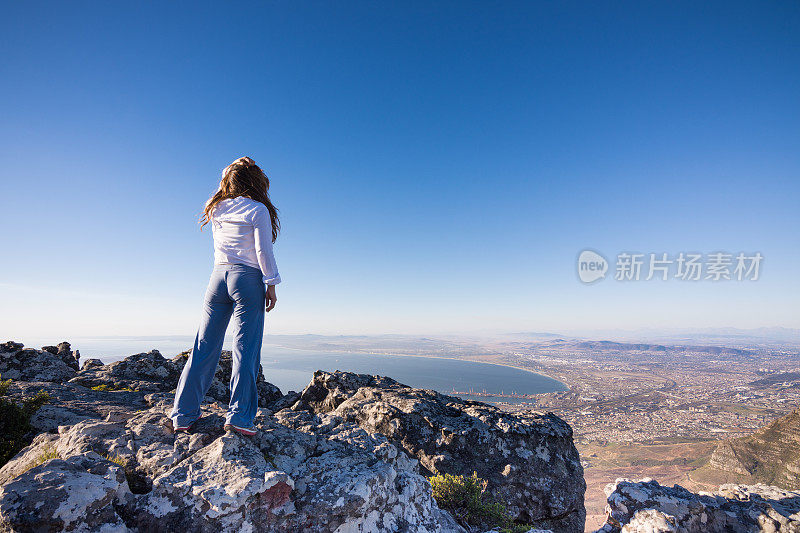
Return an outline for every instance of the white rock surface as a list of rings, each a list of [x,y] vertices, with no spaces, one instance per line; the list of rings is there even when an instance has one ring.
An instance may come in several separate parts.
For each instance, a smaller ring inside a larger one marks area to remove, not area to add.
[[[678,485],[671,487],[662,486],[650,479],[635,481],[620,478],[606,488],[609,515],[606,523],[597,533],[621,532],[626,533],[664,533],[669,532],[692,533],[800,533],[800,492],[788,491],[765,485],[723,485],[713,493],[695,494]]]
[[[223,432],[223,412],[214,406],[205,406],[195,434],[171,434],[167,421],[168,402],[162,402],[149,409],[103,420],[86,420],[62,429],[59,434],[43,434],[0,470],[0,531],[21,531],[43,527],[51,530],[226,531],[373,531],[464,532],[449,515],[435,505],[428,482],[411,468],[413,461],[396,459],[400,452],[389,453],[395,460],[387,462],[363,446],[301,432],[281,425],[264,409],[257,419],[259,434],[253,439]],[[53,459],[33,468],[29,466],[47,451],[65,459]]]

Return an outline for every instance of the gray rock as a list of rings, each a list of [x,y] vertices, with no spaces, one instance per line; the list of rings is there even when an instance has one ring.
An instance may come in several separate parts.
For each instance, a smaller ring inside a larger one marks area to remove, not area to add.
[[[464,532],[433,500],[429,484],[422,476],[403,467],[401,462],[387,463],[365,449],[341,441],[297,431],[276,422],[267,410],[261,410],[255,422],[260,432],[253,439],[223,432],[224,410],[207,404],[193,434],[172,434],[165,416],[171,401],[151,395],[152,408],[109,416],[104,420],[84,420],[72,426],[59,428],[59,434],[42,434],[0,470],[0,529],[100,530],[101,525],[111,531],[185,530],[202,532],[237,531],[318,531],[322,532],[371,531]],[[53,459],[30,468],[45,452],[65,459]]]
[[[278,399],[269,406],[272,410],[276,411],[290,407],[296,403],[300,399],[300,394],[295,391],[288,391],[285,395]]]
[[[0,352],[13,352],[21,350],[25,345],[21,343],[17,343],[13,341],[7,341],[7,342],[0,344]]]
[[[94,454],[87,456],[70,456],[66,460],[52,459],[25,471],[11,481],[0,487],[0,531],[86,531],[121,532],[129,530],[114,508],[114,503],[122,500],[128,491],[123,468]]]
[[[80,359],[80,355],[79,351],[71,351],[71,346],[69,342],[64,341],[55,346],[46,346],[42,347],[42,350],[60,356],[64,362],[76,371],[80,369],[79,361]]]
[[[282,410],[274,414],[274,418],[283,425],[309,434],[341,442],[373,454],[385,462],[395,465],[404,470],[419,472],[419,462],[390,442],[388,438],[380,433],[367,431],[354,423],[345,421],[337,415],[327,414],[316,415],[307,411],[300,411]]]
[[[568,424],[552,414],[532,413],[510,414],[490,405],[405,386],[390,378],[349,373],[318,371],[291,410],[311,412],[320,418],[305,420],[278,412],[276,417],[289,426],[309,432],[319,432],[337,440],[357,427],[363,429],[366,435],[382,434],[392,446],[419,461],[423,473],[477,474],[489,482],[488,491],[497,500],[503,502],[514,518],[559,533],[583,531],[585,519],[583,471],[572,438],[572,430]],[[363,448],[367,449],[375,443],[367,443],[362,435]]]
[[[72,378],[76,373],[79,356],[78,352],[69,351],[69,344],[65,342],[67,349],[61,352],[55,346],[55,353],[46,350],[24,349],[22,344],[9,341],[0,345],[0,375],[4,379],[31,381],[44,381],[62,383]]]
[[[82,369],[87,369],[95,367],[100,367],[104,366],[104,363],[99,359],[92,358],[85,361],[82,367]]]
[[[104,418],[111,413],[129,411],[146,408],[147,404],[141,393],[121,391],[107,392],[95,391],[73,383],[64,383],[12,381],[7,394],[17,401],[34,396],[38,391],[45,391],[51,398],[32,416],[31,423],[36,432],[47,432],[56,431],[59,426],[72,425],[82,420]]]
[[[648,479],[637,481],[619,479],[606,487],[608,520],[598,533],[622,532],[626,533],[665,532],[698,533],[732,532],[753,533],[800,533],[800,492],[793,492],[766,485],[723,485],[714,493],[693,493],[678,485],[667,487]]]
[[[141,392],[148,392],[169,391],[175,389],[180,375],[180,370],[173,361],[165,358],[156,349],[149,352],[132,355],[122,360],[105,365],[90,364],[84,366],[70,382],[80,384],[86,387],[106,387],[112,390],[120,390],[129,389]]]
[[[146,353],[135,354],[119,361],[104,365],[96,360],[88,360],[74,378],[69,381],[88,387],[104,387],[110,390],[132,390],[147,393],[173,391],[177,386],[181,372],[188,358],[188,351],[170,359],[164,358],[156,349]],[[232,355],[230,351],[223,351],[206,399],[227,403],[230,398],[230,382],[232,370]],[[260,407],[269,407],[282,396],[280,389],[266,381],[260,367],[257,382]]]

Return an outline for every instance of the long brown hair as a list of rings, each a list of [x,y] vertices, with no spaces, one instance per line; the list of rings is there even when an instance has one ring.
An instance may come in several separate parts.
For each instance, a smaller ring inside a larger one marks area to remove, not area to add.
[[[277,209],[270,200],[268,192],[269,186],[269,179],[259,166],[250,157],[242,157],[235,160],[223,170],[219,188],[217,192],[207,201],[199,223],[201,228],[210,221],[213,210],[221,200],[243,196],[264,204],[267,208],[271,219],[272,233],[272,242],[276,241],[280,228],[280,223]]]

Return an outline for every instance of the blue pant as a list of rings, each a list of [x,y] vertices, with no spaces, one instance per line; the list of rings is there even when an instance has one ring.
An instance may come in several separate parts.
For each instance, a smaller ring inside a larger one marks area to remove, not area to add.
[[[265,287],[261,270],[249,266],[234,264],[218,265],[213,270],[205,296],[203,315],[193,348],[179,380],[173,409],[170,416],[176,426],[188,426],[199,417],[201,404],[213,379],[220,355],[226,330],[232,314],[234,319],[233,369],[230,383],[231,395],[227,417],[227,422],[244,427],[251,426],[258,407],[256,380],[260,362],[265,310]]]

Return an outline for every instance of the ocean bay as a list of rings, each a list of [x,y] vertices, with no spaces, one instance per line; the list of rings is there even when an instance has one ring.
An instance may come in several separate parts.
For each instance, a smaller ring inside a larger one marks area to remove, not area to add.
[[[339,370],[367,374],[388,376],[404,384],[418,388],[432,389],[442,393],[488,402],[524,403],[530,395],[566,390],[566,386],[557,380],[521,369],[501,365],[438,357],[338,352],[289,348],[264,342],[261,357],[265,378],[286,393],[290,390],[300,391],[308,384],[315,370]],[[191,347],[194,338],[186,336],[163,337],[93,337],[69,339],[73,348],[81,351],[81,364],[88,359],[97,358],[106,363],[116,361],[133,354],[157,349],[165,357],[170,358]],[[26,346],[39,348],[59,341],[51,339],[22,339]],[[227,338],[223,349],[231,349],[231,340]]]

